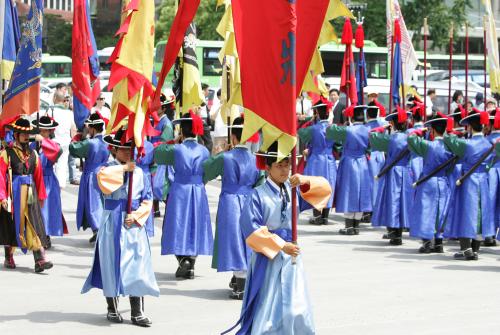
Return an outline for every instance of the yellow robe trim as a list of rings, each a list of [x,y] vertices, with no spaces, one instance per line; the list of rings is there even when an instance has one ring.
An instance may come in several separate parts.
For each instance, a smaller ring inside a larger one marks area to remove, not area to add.
[[[278,235],[270,233],[267,227],[263,226],[252,233],[246,240],[247,245],[253,250],[263,254],[270,259],[274,259],[274,258],[285,245],[287,243],[281,238]]]
[[[149,200],[144,200],[138,208],[134,211],[131,214],[135,221],[137,223],[141,226],[144,226],[148,218],[151,214],[153,202]]]
[[[310,187],[307,192],[301,192],[302,198],[310,204],[317,210],[321,210],[326,207],[330,198],[332,193],[332,189],[330,184],[324,177],[312,176],[301,176],[308,181]]]
[[[119,189],[123,185],[124,181],[123,175],[125,171],[123,165],[114,165],[110,166],[101,168],[97,174],[97,179],[99,187],[104,194],[108,195]]]

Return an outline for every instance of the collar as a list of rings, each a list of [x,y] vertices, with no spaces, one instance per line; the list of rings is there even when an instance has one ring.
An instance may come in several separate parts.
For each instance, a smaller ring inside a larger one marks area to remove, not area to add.
[[[320,123],[329,123],[329,120],[327,119],[325,120],[320,120]]]
[[[278,195],[280,192],[280,186],[279,186],[269,177],[267,177],[266,180],[268,184],[274,192],[275,191]]]
[[[424,125],[424,123],[422,122],[417,122],[415,123],[414,124],[414,128],[415,126],[419,126],[423,127]]]
[[[491,134],[499,134],[500,132],[500,130],[495,130],[491,131]]]
[[[239,144],[235,146],[235,148],[239,148],[243,149],[248,150],[248,147],[246,145],[242,144]]]
[[[471,137],[484,137],[484,134],[482,133],[476,133],[471,135],[473,136]]]
[[[185,138],[184,141],[197,141],[197,139],[193,137],[188,137],[190,138]]]
[[[364,123],[360,121],[356,121],[351,124],[353,125],[359,125]]]
[[[434,137],[434,140],[442,140],[445,138],[442,136],[438,136]]]

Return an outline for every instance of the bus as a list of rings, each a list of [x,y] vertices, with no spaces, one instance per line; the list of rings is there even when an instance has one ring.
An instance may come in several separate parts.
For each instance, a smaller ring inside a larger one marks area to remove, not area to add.
[[[41,83],[48,86],[52,87],[59,83],[64,83],[69,84],[72,80],[72,61],[70,57],[64,56],[59,56],[47,54],[42,54],[42,76]]]
[[[114,47],[107,47],[97,51],[97,53],[99,60],[99,67],[100,71],[110,71],[111,68],[111,64],[106,63],[114,50]]]

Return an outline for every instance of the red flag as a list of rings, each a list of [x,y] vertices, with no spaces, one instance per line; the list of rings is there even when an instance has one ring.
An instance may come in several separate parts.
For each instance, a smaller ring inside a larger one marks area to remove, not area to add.
[[[232,9],[236,42],[240,63],[242,99],[244,107],[250,111],[247,115],[244,134],[251,135],[262,128],[265,148],[277,139],[279,143],[279,151],[283,154],[289,153],[295,144],[296,126],[295,102],[302,85],[314,52],[329,1],[324,0],[293,1],[275,0],[232,0]],[[314,15],[317,19],[311,20]]]
[[[193,20],[200,2],[200,0],[181,0],[170,31],[164,54],[163,62],[152,106],[152,110],[157,110],[160,106],[160,100],[161,90],[166,77],[177,57],[183,42],[186,31],[189,25]]]
[[[345,50],[342,70],[341,75],[340,91],[345,93],[351,105],[357,105],[358,98],[357,95],[356,80],[354,62],[352,47],[353,37],[352,30],[352,26],[349,18],[346,18],[343,30],[342,37],[342,42],[345,46]]]

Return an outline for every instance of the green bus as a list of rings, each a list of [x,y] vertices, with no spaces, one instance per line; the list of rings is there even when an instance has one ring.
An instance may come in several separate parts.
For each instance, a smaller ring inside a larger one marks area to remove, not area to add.
[[[72,81],[72,60],[70,57],[64,56],[46,54],[42,54],[42,76],[41,83],[50,86],[56,85],[58,83],[68,83]]]

